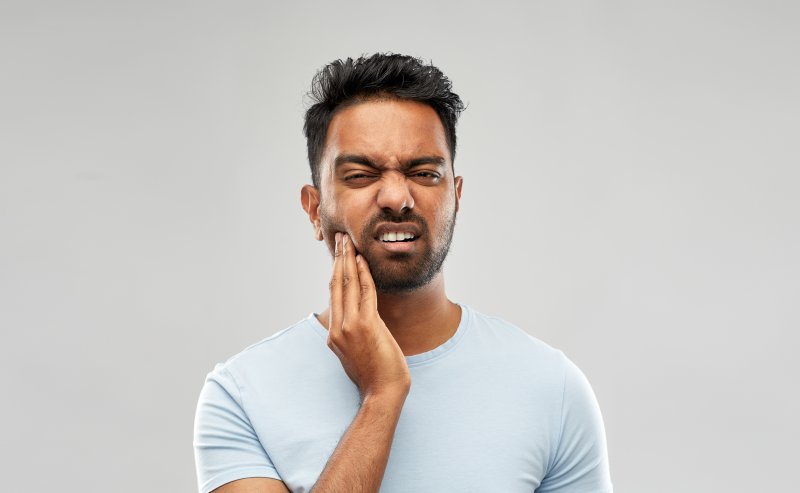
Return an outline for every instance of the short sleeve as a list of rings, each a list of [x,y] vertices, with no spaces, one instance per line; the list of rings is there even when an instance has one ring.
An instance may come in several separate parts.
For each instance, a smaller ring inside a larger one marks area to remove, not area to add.
[[[536,493],[609,493],[613,491],[609,469],[605,431],[601,414],[596,398],[588,381],[581,371],[570,361],[566,359],[561,417],[560,437],[544,478]]]
[[[193,439],[198,486],[200,493],[207,493],[229,482],[239,479],[254,477],[281,479],[271,460],[261,444],[243,408],[239,389],[232,375],[220,364],[207,376],[198,401],[195,418]]]

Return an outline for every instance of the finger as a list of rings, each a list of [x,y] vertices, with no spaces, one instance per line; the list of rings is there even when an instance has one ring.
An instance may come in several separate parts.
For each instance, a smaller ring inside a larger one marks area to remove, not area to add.
[[[373,311],[377,310],[377,297],[376,290],[373,278],[367,262],[361,255],[358,255],[356,264],[358,269],[359,277],[360,291],[361,307],[362,311],[367,309]]]
[[[335,233],[335,250],[332,276],[329,284],[330,296],[329,331],[338,331],[341,327],[342,318],[343,314],[342,309],[342,272],[341,237],[341,233]]]
[[[342,234],[343,256],[343,298],[344,322],[358,319],[360,300],[359,276],[356,264],[355,249],[348,234]]]
[[[335,343],[330,336],[330,332],[326,342],[329,348],[335,355],[341,359],[343,358],[343,354],[339,348]]]

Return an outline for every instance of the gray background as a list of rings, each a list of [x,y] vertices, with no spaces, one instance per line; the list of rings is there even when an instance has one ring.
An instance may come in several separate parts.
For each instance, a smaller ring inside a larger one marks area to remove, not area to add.
[[[457,172],[465,177],[463,200],[446,276],[451,298],[508,320],[567,353],[591,379],[605,417],[613,478],[618,492],[789,491],[800,437],[797,359],[800,293],[798,167],[800,10],[796,2],[394,2],[273,3],[261,1],[41,2],[1,0],[0,7],[0,165],[0,326],[3,491],[193,491],[196,487],[191,443],[194,406],[205,375],[215,363],[326,305],[329,259],[299,206],[299,188],[309,180],[301,128],[305,92],[316,69],[335,58],[391,50],[429,58],[449,75],[469,107],[460,123]]]

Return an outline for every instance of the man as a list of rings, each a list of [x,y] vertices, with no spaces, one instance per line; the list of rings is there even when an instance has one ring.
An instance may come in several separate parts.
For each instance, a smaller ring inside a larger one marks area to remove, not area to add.
[[[242,351],[210,372],[200,396],[195,423],[195,451],[200,492],[445,492],[611,492],[603,424],[591,387],[577,368],[562,354],[501,319],[484,315],[466,305],[451,302],[445,294],[442,264],[449,249],[462,191],[463,178],[454,175],[455,125],[463,104],[439,69],[407,56],[378,54],[329,64],[316,75],[305,126],[313,184],[302,187],[301,200],[317,240],[325,241],[333,256],[329,307]]]

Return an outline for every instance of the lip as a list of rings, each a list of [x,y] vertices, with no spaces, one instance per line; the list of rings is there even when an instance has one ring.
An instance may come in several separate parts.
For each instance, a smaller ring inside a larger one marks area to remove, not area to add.
[[[413,241],[407,241],[385,242],[379,239],[375,240],[384,250],[395,253],[410,253],[416,251],[417,247],[416,245],[418,238]]]
[[[396,253],[414,253],[418,248],[416,244],[422,235],[421,227],[416,224],[411,222],[396,223],[392,222],[385,222],[378,225],[375,229],[375,234],[372,238],[386,251]],[[397,232],[397,231],[408,232],[412,233],[415,237],[414,241],[407,241],[385,242],[380,239],[384,233]]]
[[[411,232],[418,239],[421,235],[421,231],[419,226],[411,222],[398,223],[386,222],[379,224],[375,230],[376,232],[373,238],[380,241],[381,236],[385,233],[398,231]],[[412,241],[407,243],[413,243]]]

